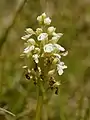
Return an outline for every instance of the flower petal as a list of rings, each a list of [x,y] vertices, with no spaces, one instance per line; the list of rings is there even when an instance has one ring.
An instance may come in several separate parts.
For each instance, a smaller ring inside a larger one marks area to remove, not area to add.
[[[59,75],[62,75],[63,74],[63,70],[60,65],[61,64],[57,64],[57,70]]]
[[[42,33],[38,36],[37,40],[38,38],[38,41],[42,41],[48,39],[48,34],[46,33]]]
[[[54,44],[54,45],[57,49],[61,51],[65,51],[65,50],[62,46],[58,44]]]
[[[38,57],[39,59],[39,55],[38,54],[34,54],[33,57],[36,63],[38,63],[39,62]]]
[[[50,53],[51,52],[55,49],[54,48],[53,44],[46,44],[44,47],[44,52]]]
[[[46,25],[50,25],[51,21],[52,20],[48,17],[44,19],[44,24]]]
[[[27,35],[26,35],[20,38],[23,40],[27,40],[31,35],[29,34]]]
[[[31,45],[33,46],[28,46],[28,47],[24,49],[24,53],[26,54],[32,51],[33,49],[34,51],[35,46]]]

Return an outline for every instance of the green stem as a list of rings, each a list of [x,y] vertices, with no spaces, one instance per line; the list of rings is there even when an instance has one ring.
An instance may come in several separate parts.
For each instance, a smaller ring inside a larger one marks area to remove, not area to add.
[[[40,84],[40,80],[39,83],[37,87],[37,101],[36,114],[36,120],[40,120],[41,116],[42,107],[43,103],[43,98],[41,89]]]

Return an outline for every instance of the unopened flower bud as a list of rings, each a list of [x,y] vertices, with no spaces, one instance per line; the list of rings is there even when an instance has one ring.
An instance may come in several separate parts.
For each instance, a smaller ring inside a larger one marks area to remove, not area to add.
[[[36,33],[32,30],[34,29],[28,28],[26,30],[27,35],[28,34],[34,34]]]
[[[46,14],[44,12],[41,16],[45,19],[46,18]]]
[[[35,45],[35,40],[33,38],[29,38],[31,39],[27,39],[29,40],[27,41],[29,44],[30,45]]]
[[[41,24],[43,21],[42,16],[38,16],[37,19],[37,21]]]
[[[51,76],[55,73],[55,69],[51,70],[48,72],[49,77],[50,76]]]
[[[36,31],[37,36],[38,35],[42,33],[43,32],[42,28],[37,28]]]
[[[50,25],[51,21],[52,20],[48,17],[44,19],[44,24],[46,25]]]
[[[53,31],[54,33],[55,31],[57,29],[52,26],[47,28],[49,29],[47,30],[48,34],[52,35]]]

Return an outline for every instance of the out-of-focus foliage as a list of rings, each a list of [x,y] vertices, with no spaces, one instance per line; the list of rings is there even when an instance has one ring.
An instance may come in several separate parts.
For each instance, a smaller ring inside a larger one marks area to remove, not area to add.
[[[23,49],[23,42],[20,37],[24,34],[25,27],[30,27],[35,29],[37,26],[36,17],[45,11],[52,19],[53,25],[57,28],[58,32],[64,33],[64,35],[61,39],[60,44],[67,49],[69,53],[65,60],[64,60],[68,68],[63,75],[58,78],[62,80],[62,84],[60,88],[60,92],[58,96],[53,94],[52,96],[47,96],[50,98],[48,102],[44,104],[42,115],[42,120],[81,120],[79,119],[86,120],[90,120],[90,95],[89,97],[90,91],[90,51],[90,0],[1,0],[0,3],[0,107],[10,111],[16,115],[16,117],[12,116],[5,112],[0,110],[0,120],[34,120],[35,115],[36,103],[36,89],[32,82],[25,79],[23,71],[21,67],[25,62],[19,57]]]

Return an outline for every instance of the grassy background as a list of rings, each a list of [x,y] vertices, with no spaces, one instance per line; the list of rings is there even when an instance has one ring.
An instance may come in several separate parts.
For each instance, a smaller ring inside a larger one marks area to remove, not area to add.
[[[52,24],[56,27],[58,32],[64,33],[64,35],[59,42],[63,46],[68,50],[69,54],[64,60],[68,68],[65,72],[59,79],[63,80],[60,89],[60,95],[52,95],[47,107],[46,103],[43,108],[42,116],[42,120],[90,120],[90,1],[88,0],[1,0],[0,3],[0,107],[4,108],[14,113],[18,117],[14,117],[0,110],[0,120],[34,120],[36,105],[36,89],[34,85],[29,81],[25,80],[21,66],[23,65],[24,61],[20,59],[20,55],[23,49],[23,41],[20,39],[23,35],[26,27],[30,27],[35,29],[37,26],[36,17],[45,11],[52,19]]]

